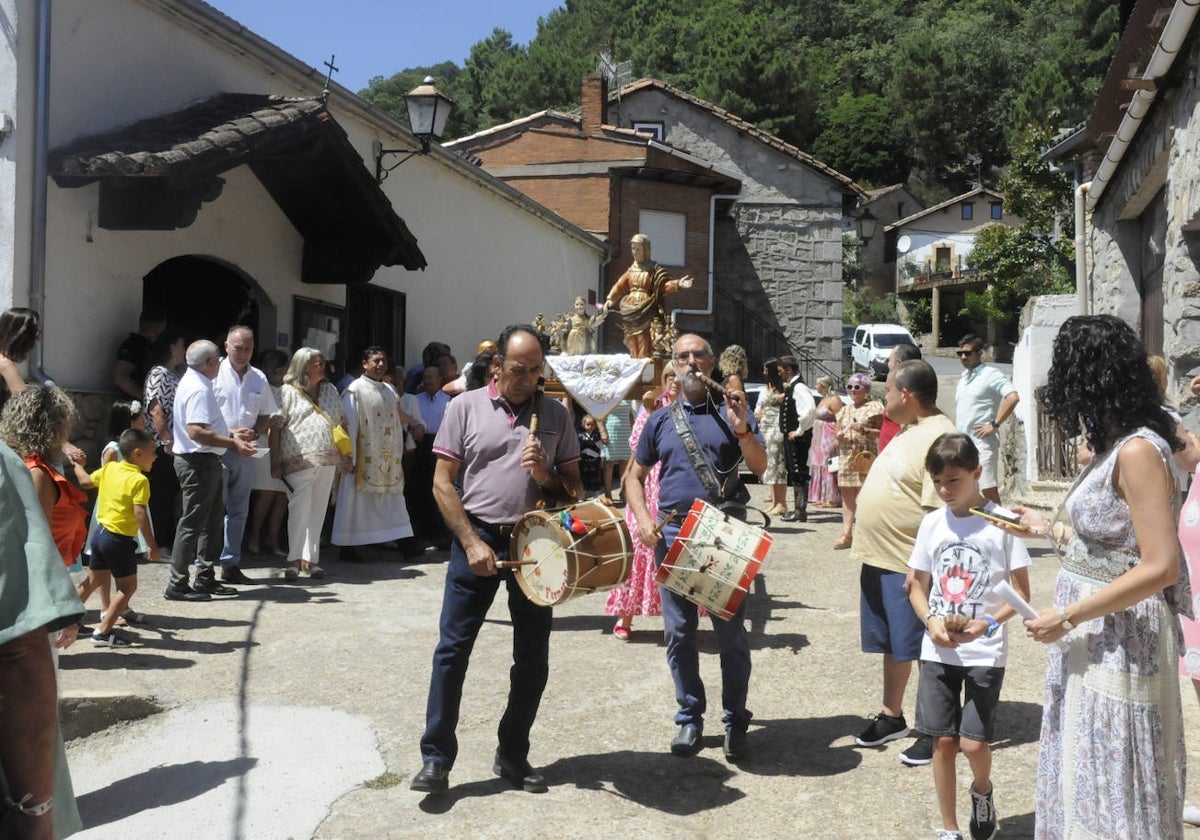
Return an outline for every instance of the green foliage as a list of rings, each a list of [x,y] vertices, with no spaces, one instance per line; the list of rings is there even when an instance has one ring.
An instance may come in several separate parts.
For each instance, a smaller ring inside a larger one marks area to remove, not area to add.
[[[899,318],[895,294],[889,293],[879,298],[869,288],[853,289],[843,286],[843,324],[856,325],[862,323],[899,323]]]
[[[1064,172],[1052,172],[1041,158],[1040,153],[1049,143],[1053,133],[1046,123],[1036,122],[1028,125],[1018,135],[1013,146],[1013,157],[1005,176],[998,185],[1005,198],[1005,211],[1023,219],[1026,227],[1037,233],[1052,233],[1057,221],[1059,229],[1073,230],[1073,187],[1071,179]]]
[[[923,335],[932,332],[933,318],[931,298],[922,296],[906,302],[907,316],[907,325],[912,333],[917,336]]]
[[[1018,139],[1029,124],[1060,125],[1083,117],[1116,48],[1118,7],[1107,0],[842,0],[798,4],[788,0],[569,0],[540,20],[536,37],[527,45],[514,43],[511,34],[499,28],[474,46],[462,69],[449,62],[373,79],[363,95],[400,119],[406,119],[402,95],[429,73],[457,104],[447,133],[457,137],[548,108],[569,109],[578,103],[582,76],[594,69],[599,51],[632,61],[634,78],[653,77],[678,86],[773,133],[866,184],[905,182],[927,201],[961,193],[978,175],[993,184],[1017,151]]]
[[[909,166],[903,138],[898,127],[898,122],[887,100],[873,92],[860,96],[844,93],[826,116],[826,127],[813,147],[813,155],[841,172],[853,172],[859,181],[870,185],[885,185],[903,181],[907,174]]]
[[[989,281],[985,292],[967,293],[961,314],[973,320],[990,321],[1005,324],[1013,322],[1029,297],[1042,294],[1063,294],[1075,291],[1071,269],[1074,257],[1073,244],[1067,240],[1055,241],[1048,235],[1034,231],[1027,225],[1012,227],[997,224],[986,227],[977,235],[974,248],[968,259],[969,266],[976,269]]]

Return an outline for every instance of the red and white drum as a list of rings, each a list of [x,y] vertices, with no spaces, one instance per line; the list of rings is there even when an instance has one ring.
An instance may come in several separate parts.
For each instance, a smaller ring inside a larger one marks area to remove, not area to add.
[[[584,594],[609,590],[627,580],[631,568],[632,542],[623,516],[611,506],[597,500],[589,500],[555,511],[535,511],[525,514],[515,525],[512,533],[509,558],[519,585],[532,602],[544,606],[554,606]]]
[[[753,582],[773,542],[771,535],[758,527],[741,522],[702,500],[697,500],[693,505],[656,575],[656,582],[724,619],[729,619],[735,614]]]

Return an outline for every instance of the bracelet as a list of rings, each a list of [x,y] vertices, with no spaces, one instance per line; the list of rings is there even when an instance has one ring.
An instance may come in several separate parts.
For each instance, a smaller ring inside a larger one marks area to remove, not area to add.
[[[1000,628],[1000,624],[990,615],[983,616],[983,620],[987,622],[988,626],[987,630],[985,632],[985,636],[989,638],[993,636]]]
[[[1068,631],[1072,630],[1074,626],[1068,618],[1065,606],[1060,606],[1058,610],[1062,625],[1063,628]]]
[[[936,617],[936,613],[931,610],[925,614],[922,620],[923,624],[927,626],[928,622],[932,617]]]
[[[739,433],[735,431],[735,436],[740,440],[745,440],[753,437],[754,434],[748,427],[745,432]]]

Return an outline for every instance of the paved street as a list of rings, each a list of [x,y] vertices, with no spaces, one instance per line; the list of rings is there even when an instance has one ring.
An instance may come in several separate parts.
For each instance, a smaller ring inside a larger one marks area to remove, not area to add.
[[[930,838],[936,823],[936,803],[929,768],[906,769],[897,759],[907,739],[874,750],[854,747],[853,738],[879,706],[879,660],[858,652],[858,567],[830,548],[839,531],[835,513],[822,512],[807,527],[780,526],[749,608],[753,652],[751,758],[734,768],[721,755],[719,714],[710,716],[703,752],[692,760],[671,757],[673,697],[658,619],[637,620],[631,643],[616,641],[600,595],[584,596],[557,609],[549,686],[533,734],[532,762],[544,769],[551,791],[539,796],[512,790],[490,773],[496,726],[505,697],[511,637],[505,606],[498,602],[481,634],[468,678],[459,737],[462,750],[446,796],[426,798],[407,789],[419,765],[418,746],[445,565],[442,557],[413,566],[385,560],[347,567],[329,556],[325,581],[245,587],[240,597],[195,605],[161,600],[166,566],[145,567],[135,606],[153,616],[138,648],[112,652],[81,642],[62,656],[63,693],[105,692],[153,697],[166,711],[70,743],[69,752],[89,838],[272,838],[545,837],[731,837]],[[1003,838],[1030,837],[1044,650],[1015,632],[995,748],[995,787]],[[1046,602],[1056,569],[1054,557],[1038,554],[1032,574],[1035,604]],[[710,630],[702,666],[713,706],[719,706],[718,669]],[[1189,687],[1183,699],[1190,732],[1196,732],[1200,711]],[[266,580],[269,570],[250,566],[248,574]],[[915,677],[905,706],[911,722]],[[964,791],[959,801],[965,827],[967,802]]]

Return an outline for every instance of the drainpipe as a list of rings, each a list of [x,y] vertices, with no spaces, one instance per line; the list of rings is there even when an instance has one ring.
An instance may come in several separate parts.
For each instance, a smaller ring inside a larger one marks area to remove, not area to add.
[[[1114,137],[1093,177],[1087,200],[1088,209],[1094,209],[1103,191],[1110,181],[1139,129],[1141,120],[1145,117],[1159,92],[1156,85],[1150,89],[1140,89],[1135,91]],[[1200,7],[1200,0],[1176,0],[1165,27],[1141,78],[1148,81],[1156,82],[1169,72],[1185,40]]]
[[[715,194],[710,197],[709,228],[708,239],[707,306],[701,309],[676,309],[671,312],[671,322],[675,326],[678,314],[687,314],[708,315],[712,314],[714,308],[715,278],[714,260],[715,256],[715,205],[718,200],[740,200],[745,192],[741,191],[737,194]]]
[[[1086,229],[1087,196],[1092,182],[1088,181],[1078,186],[1075,191],[1075,247],[1076,251],[1075,262],[1077,289],[1078,314],[1085,315],[1090,313],[1090,278],[1088,274],[1086,244],[1087,244]]]
[[[36,37],[35,45],[36,85],[34,100],[34,156],[32,182],[30,256],[29,307],[38,312],[44,329],[45,321],[44,302],[45,288],[48,170],[50,62],[52,0],[38,0],[35,19]],[[43,369],[43,341],[35,342],[30,359],[31,376],[38,382],[50,381]]]

